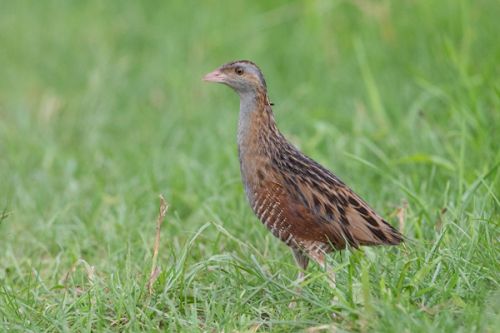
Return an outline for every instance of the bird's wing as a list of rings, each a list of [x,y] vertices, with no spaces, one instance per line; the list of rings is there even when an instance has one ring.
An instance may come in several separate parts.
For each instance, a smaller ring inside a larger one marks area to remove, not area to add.
[[[311,159],[299,153],[287,158],[286,172],[282,173],[284,186],[291,201],[296,205],[295,209],[307,212],[309,223],[314,224],[314,228],[320,227],[322,231],[337,248],[343,248],[347,244],[354,247],[361,245],[398,245],[402,240],[401,234],[380,216],[363,200],[332,173]]]

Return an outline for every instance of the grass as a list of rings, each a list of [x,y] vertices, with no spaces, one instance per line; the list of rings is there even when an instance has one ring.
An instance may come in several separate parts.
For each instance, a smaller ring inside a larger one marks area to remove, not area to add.
[[[500,323],[499,257],[500,185],[500,57],[498,5],[494,0],[354,1],[191,2],[185,1],[128,2],[0,1],[0,331],[185,331],[430,332],[493,332]],[[333,254],[330,261],[337,271],[337,290],[331,290],[322,270],[312,266],[299,296],[293,282],[297,272],[290,252],[270,235],[251,213],[242,192],[235,141],[238,107],[237,96],[227,88],[201,83],[201,77],[221,63],[245,57],[259,63],[265,72],[279,127],[299,148],[335,172],[396,226],[398,209],[405,206],[402,228],[410,241],[398,248],[367,248]],[[170,207],[162,227],[158,260],[161,270],[150,296],[147,286],[152,260],[160,193],[164,195]],[[298,307],[290,310],[287,305],[295,296]]]

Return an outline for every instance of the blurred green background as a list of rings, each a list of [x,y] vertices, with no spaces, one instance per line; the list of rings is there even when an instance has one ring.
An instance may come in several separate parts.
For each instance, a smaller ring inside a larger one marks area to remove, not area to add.
[[[317,1],[0,1],[0,326],[2,331],[156,331],[324,331],[493,332],[500,322],[498,245],[500,136],[499,4],[492,0]],[[202,83],[202,76],[225,62],[244,58],[258,63],[265,75],[280,130],[307,154],[334,171],[397,227],[397,209],[404,207],[404,221],[398,224],[410,240],[404,247],[368,249],[332,255],[332,263],[338,270],[338,290],[329,290],[321,269],[312,267],[301,294],[296,294],[293,281],[297,272],[288,250],[271,236],[249,210],[240,182],[236,143],[238,98],[230,89]],[[150,269],[159,193],[171,204],[162,232],[159,260],[162,271],[150,297],[145,287]],[[286,307],[294,296],[298,300],[296,309]]]

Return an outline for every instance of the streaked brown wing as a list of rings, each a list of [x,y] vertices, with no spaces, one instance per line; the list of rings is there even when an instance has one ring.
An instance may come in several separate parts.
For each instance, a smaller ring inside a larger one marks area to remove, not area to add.
[[[337,248],[344,248],[346,244],[355,247],[362,245],[392,245],[399,244],[402,240],[401,234],[376,213],[356,194],[334,175],[317,163],[307,157],[295,155],[287,160],[299,165],[289,168],[289,172],[283,173],[283,184],[291,203],[288,208],[292,211],[301,211],[305,218],[303,223],[307,223],[306,228],[320,229],[319,233],[326,236],[331,243]]]

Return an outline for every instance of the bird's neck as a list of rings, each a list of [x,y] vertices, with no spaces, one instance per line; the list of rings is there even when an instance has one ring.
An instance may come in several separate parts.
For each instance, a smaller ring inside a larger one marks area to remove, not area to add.
[[[240,95],[240,111],[238,129],[238,145],[240,150],[240,154],[257,147],[259,138],[262,137],[263,131],[267,131],[276,128],[274,119],[268,97],[265,91],[256,91],[258,92],[245,93]]]
[[[254,94],[240,94],[240,111],[238,129],[238,148],[241,172],[245,190],[249,200],[253,200],[253,194],[259,181],[258,175],[260,167],[263,167],[262,163],[269,163],[270,157],[270,142],[274,142],[273,137],[279,133],[276,127],[270,103],[266,92]]]

